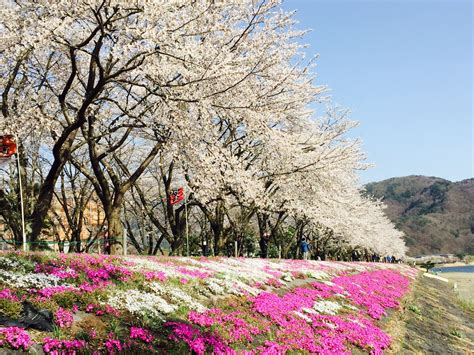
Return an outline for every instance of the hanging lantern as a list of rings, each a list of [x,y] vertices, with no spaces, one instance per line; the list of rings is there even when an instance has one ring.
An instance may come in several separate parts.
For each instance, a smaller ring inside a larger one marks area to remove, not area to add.
[[[5,136],[0,136],[0,158],[9,158],[17,152],[17,146],[12,135],[3,135]]]

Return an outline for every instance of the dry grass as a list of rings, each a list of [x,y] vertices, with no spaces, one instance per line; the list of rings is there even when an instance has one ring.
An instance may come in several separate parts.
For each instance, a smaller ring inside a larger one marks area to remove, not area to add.
[[[387,332],[392,336],[393,342],[391,348],[384,353],[391,354],[472,354],[474,347],[474,314],[459,303],[459,299],[452,289],[451,285],[432,279],[420,277],[415,283],[413,292],[403,300],[400,311],[393,313],[384,326]]]

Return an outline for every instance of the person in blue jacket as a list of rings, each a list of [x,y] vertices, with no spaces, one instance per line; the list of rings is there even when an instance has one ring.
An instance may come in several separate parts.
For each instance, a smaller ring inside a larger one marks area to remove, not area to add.
[[[308,260],[310,247],[308,243],[307,243],[305,238],[303,238],[301,244],[301,250],[303,255],[303,259],[306,260]]]

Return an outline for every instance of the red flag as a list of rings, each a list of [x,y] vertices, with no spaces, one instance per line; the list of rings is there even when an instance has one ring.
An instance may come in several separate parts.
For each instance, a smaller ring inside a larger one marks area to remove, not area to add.
[[[171,205],[177,204],[183,200],[184,200],[184,191],[183,187],[181,187],[177,189],[171,191],[169,198],[169,201]]]
[[[0,136],[0,158],[9,158],[16,153],[17,149],[17,146],[12,135],[7,135],[3,136]]]

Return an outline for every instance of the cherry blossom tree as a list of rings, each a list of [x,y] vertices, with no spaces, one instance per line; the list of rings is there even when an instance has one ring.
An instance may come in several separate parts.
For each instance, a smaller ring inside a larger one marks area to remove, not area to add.
[[[106,217],[111,253],[120,253],[124,222],[121,217],[127,197],[128,209],[144,210],[146,217],[177,250],[182,243],[184,222],[182,208],[173,208],[167,201],[163,213],[157,213],[151,201],[169,196],[174,181],[186,182],[193,196],[192,201],[206,217],[213,232],[215,252],[221,253],[227,238],[242,239],[236,229],[256,225],[263,249],[288,220],[308,226],[322,225],[349,244],[404,253],[400,235],[384,216],[379,202],[362,198],[356,171],[365,167],[359,143],[344,138],[354,124],[343,110],[329,109],[321,118],[314,118],[310,105],[326,101],[325,88],[314,83],[313,59],[305,59],[304,47],[299,40],[305,33],[294,29],[293,13],[282,11],[279,0],[168,1],[82,0],[75,3],[18,0],[5,2],[4,19],[0,27],[3,40],[0,46],[0,89],[2,97],[0,132],[8,131],[24,137],[40,127],[48,133],[45,156],[51,163],[41,182],[32,214],[31,242],[39,239],[61,175],[69,161],[88,181],[100,200]],[[144,180],[155,175],[163,189],[147,196]]]

